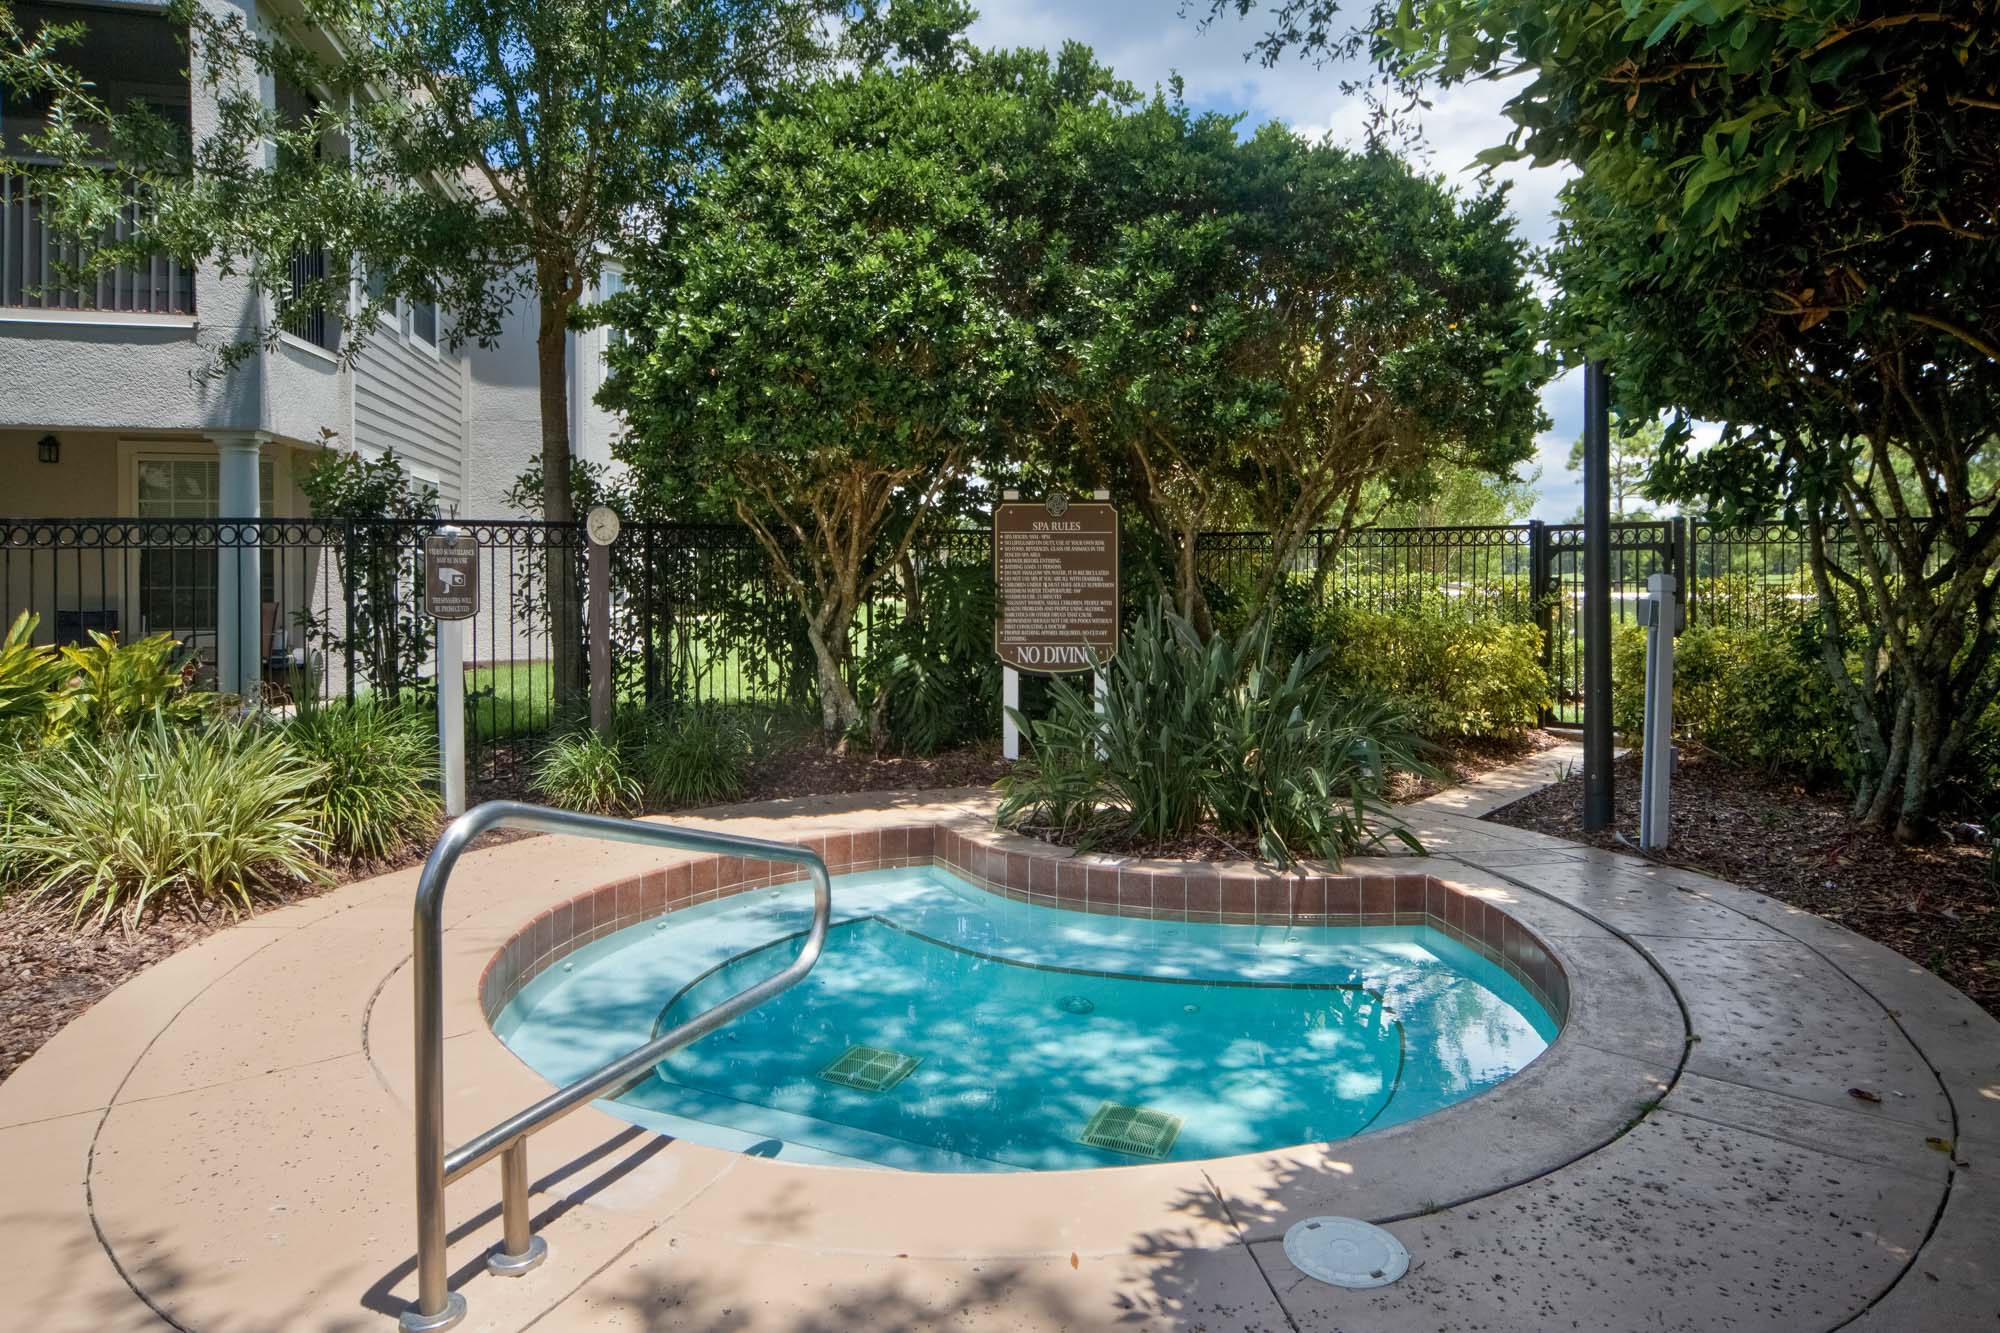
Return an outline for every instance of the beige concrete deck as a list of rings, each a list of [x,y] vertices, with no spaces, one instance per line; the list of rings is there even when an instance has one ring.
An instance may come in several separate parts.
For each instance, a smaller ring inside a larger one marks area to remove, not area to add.
[[[2000,1315],[2000,1198],[1971,1184],[2000,1146],[2000,1025],[1928,973],[1850,932],[1728,885],[1418,806],[1433,872],[1495,897],[1557,947],[1576,984],[1572,1021],[1550,1053],[1492,1093],[1378,1135],[1242,1158],[1075,1173],[940,1177],[795,1165],[662,1140],[589,1109],[533,1139],[537,1221],[551,1259],[520,1280],[487,1276],[480,1261],[498,1236],[496,1168],[452,1187],[453,1285],[469,1299],[469,1329],[739,1330],[936,1329],[1937,1329],[1991,1326]],[[0,1293],[0,1329],[388,1330],[412,1293],[409,928],[415,872],[400,872],[250,921],[157,965],[99,1003],[0,1086],[0,1244],[13,1262]],[[647,851],[545,837],[469,854],[446,906],[448,1130],[462,1139],[547,1090],[486,1028],[472,991],[483,963],[534,910],[650,863]],[[1388,1289],[1348,1293],[1306,1280],[1286,1266],[1279,1239],[1292,1220],[1325,1211],[1384,1220],[1412,1249],[1412,1273]],[[711,812],[703,822],[767,836],[933,819],[984,822],[989,806],[974,792],[807,801]]]

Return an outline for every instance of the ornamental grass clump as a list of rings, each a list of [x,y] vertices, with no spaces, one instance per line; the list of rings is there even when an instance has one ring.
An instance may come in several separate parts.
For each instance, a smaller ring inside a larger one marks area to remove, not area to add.
[[[588,729],[559,734],[545,748],[537,760],[530,780],[535,790],[555,806],[591,813],[616,814],[633,812],[642,806],[645,792],[626,749]]]
[[[321,863],[328,843],[318,823],[325,769],[301,755],[278,728],[218,719],[178,727],[156,712],[116,737],[71,736],[63,744],[13,756],[6,783],[9,812],[7,870],[29,899],[66,903],[76,918],[101,924],[115,914],[132,924],[149,910],[173,906],[201,915],[218,906],[234,915],[260,895],[327,879]]]
[[[1419,846],[1388,809],[1388,783],[1395,770],[1423,771],[1419,740],[1401,711],[1368,697],[1336,695],[1315,652],[1298,655],[1281,670],[1268,661],[1267,636],[1259,629],[1235,643],[1220,635],[1204,642],[1188,620],[1154,607],[1134,625],[1111,664],[1102,712],[1088,691],[1064,684],[1052,692],[1050,714],[1022,726],[1030,751],[1002,784],[1001,823],[1085,846],[1103,842],[1159,847],[1204,830],[1252,845],[1259,857],[1283,866],[1306,855],[1334,861],[1392,840]]]
[[[307,704],[285,728],[286,736],[302,756],[326,770],[319,817],[333,854],[352,860],[375,860],[396,856],[435,833],[442,811],[434,719],[430,710],[416,705],[363,702]]]
[[[692,805],[732,799],[743,794],[754,752],[752,732],[738,712],[719,705],[699,703],[650,716],[636,756],[639,775],[649,796],[661,803]]]

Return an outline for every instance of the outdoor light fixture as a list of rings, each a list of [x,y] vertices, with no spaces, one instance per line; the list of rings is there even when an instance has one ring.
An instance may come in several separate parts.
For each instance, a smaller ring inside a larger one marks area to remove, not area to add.
[[[52,434],[48,434],[40,439],[37,446],[39,462],[50,464],[57,464],[60,459],[61,444],[59,438]]]

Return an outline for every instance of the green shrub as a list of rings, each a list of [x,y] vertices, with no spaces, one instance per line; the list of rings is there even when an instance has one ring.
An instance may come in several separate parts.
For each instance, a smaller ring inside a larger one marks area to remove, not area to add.
[[[1549,682],[1541,661],[1541,633],[1535,624],[1501,618],[1476,601],[1469,603],[1439,594],[1423,594],[1387,612],[1337,605],[1320,615],[1319,633],[1327,648],[1327,669],[1340,687],[1383,695],[1401,709],[1420,733],[1428,737],[1465,736],[1492,737],[1516,735],[1537,725],[1550,700]]]
[[[24,610],[16,616],[0,645],[0,736],[8,740],[39,740],[48,727],[59,690],[69,675],[65,663],[53,646],[32,643],[40,618]]]
[[[626,813],[640,808],[645,795],[626,748],[598,736],[593,730],[585,729],[562,733],[553,738],[537,760],[531,780],[535,789],[557,807],[596,813]]]
[[[31,642],[40,618],[26,611],[17,615],[0,644],[0,736],[32,745],[80,730],[93,736],[123,730],[156,712],[179,724],[199,719],[210,710],[212,696],[191,689],[191,659],[170,636],[161,633],[131,644],[120,644],[115,636],[92,632],[90,644],[59,647]]]
[[[68,901],[78,919],[93,917],[100,922],[117,913],[134,922],[151,906],[172,902],[199,911],[217,904],[234,913],[261,891],[325,878],[319,862],[327,843],[317,824],[322,768],[300,756],[280,729],[216,719],[178,728],[157,712],[120,737],[73,736],[67,743],[15,758],[11,776],[9,877],[26,888],[29,898]]]
[[[419,707],[366,702],[355,704],[334,703],[305,706],[285,729],[298,752],[327,771],[319,819],[334,853],[352,859],[375,859],[395,856],[434,833],[442,813],[433,713]]]
[[[194,722],[210,710],[214,696],[193,690],[192,654],[181,651],[178,642],[164,632],[124,645],[115,636],[90,631],[90,644],[65,646],[59,649],[68,678],[57,700],[54,722],[58,728],[75,728],[96,736],[120,731],[150,717],[161,716],[173,723]]]
[[[659,803],[700,804],[734,799],[744,791],[753,754],[753,736],[740,711],[704,703],[653,715],[637,751],[637,769],[648,796]]]
[[[1000,720],[1001,669],[992,647],[995,595],[989,569],[939,564],[928,568],[922,577],[920,611],[876,627],[869,637],[860,697],[872,698],[870,742],[878,748],[891,744],[913,753],[927,755],[995,734]]]
[[[1835,781],[1847,773],[1852,761],[1852,723],[1824,673],[1814,638],[1817,622],[1808,614],[1793,614],[1762,628],[1690,625],[1677,639],[1675,657],[1675,732],[1730,760],[1816,782]],[[1621,627],[1613,644],[1613,726],[1635,739],[1643,738],[1646,632],[1639,626]]]
[[[1255,633],[1235,643],[1219,635],[1204,645],[1186,620],[1153,607],[1128,633],[1108,671],[1108,689],[1101,714],[1089,690],[1065,684],[1052,691],[1050,716],[1024,725],[1030,752],[1003,782],[1002,824],[1054,829],[1083,844],[1113,837],[1155,844],[1212,824],[1222,834],[1252,840],[1261,856],[1284,865],[1299,854],[1335,860],[1393,836],[1415,844],[1388,811],[1385,786],[1394,767],[1417,767],[1416,739],[1398,713],[1383,705],[1333,696],[1316,654],[1296,656],[1282,672],[1270,666],[1266,637]]]

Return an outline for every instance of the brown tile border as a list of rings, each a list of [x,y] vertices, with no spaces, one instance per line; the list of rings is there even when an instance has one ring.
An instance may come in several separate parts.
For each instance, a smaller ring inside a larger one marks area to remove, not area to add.
[[[1094,914],[1181,921],[1321,925],[1429,925],[1502,968],[1561,1024],[1568,1018],[1570,981],[1555,951],[1489,897],[1426,872],[1302,862],[1288,871],[1247,863],[1199,863],[1080,854],[1008,833],[928,823],[806,837],[796,843],[823,856],[832,875],[937,863],[980,888],[1014,900]],[[480,977],[478,998],[490,1022],[525,984],[588,942],[692,904],[804,878],[795,867],[781,862],[713,855],[683,858],[663,868],[594,888],[537,916],[496,953]]]

